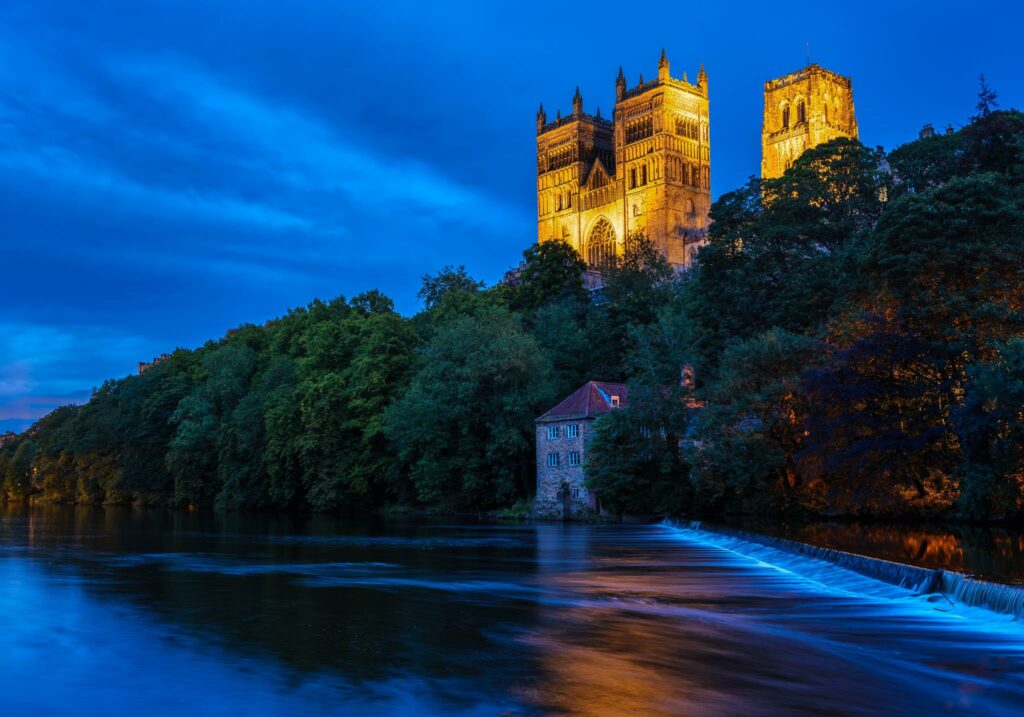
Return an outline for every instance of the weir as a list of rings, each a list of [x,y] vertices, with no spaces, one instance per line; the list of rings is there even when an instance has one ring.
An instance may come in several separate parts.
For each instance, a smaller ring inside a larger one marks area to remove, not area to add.
[[[905,588],[917,593],[941,595],[952,603],[982,608],[1018,619],[1024,618],[1024,587],[987,582],[956,571],[925,568],[861,555],[772,536],[768,536],[718,525],[708,525],[700,521],[679,521],[667,519],[662,523],[669,527],[731,538],[826,562],[876,580]]]

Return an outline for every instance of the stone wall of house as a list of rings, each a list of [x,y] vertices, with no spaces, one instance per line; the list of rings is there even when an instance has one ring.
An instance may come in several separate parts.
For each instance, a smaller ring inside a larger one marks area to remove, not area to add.
[[[535,512],[538,516],[564,518],[583,517],[597,511],[596,497],[584,486],[585,474],[583,466],[586,460],[586,444],[591,434],[593,421],[584,419],[536,423],[536,463],[537,485]],[[569,465],[569,454],[575,451],[580,453],[580,465]],[[578,425],[578,437],[568,439],[566,428],[571,425]],[[547,466],[547,458],[550,453],[559,454],[559,465]],[[557,426],[560,430],[557,438],[548,438],[548,426]],[[563,498],[567,491],[568,499]]]

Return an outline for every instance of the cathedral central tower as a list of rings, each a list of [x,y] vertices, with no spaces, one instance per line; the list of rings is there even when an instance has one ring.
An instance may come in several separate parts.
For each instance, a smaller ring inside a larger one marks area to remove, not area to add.
[[[839,137],[857,139],[858,129],[854,111],[851,79],[812,64],[801,70],[765,83],[762,137],[762,178],[769,179],[780,177],[804,151]]]
[[[675,268],[690,266],[706,234],[710,204],[710,167],[708,77],[702,65],[695,84],[671,76],[668,58],[663,49],[656,78],[645,82],[641,74],[638,84],[630,88],[620,67],[616,83],[616,101],[611,120],[602,117],[599,110],[592,114],[585,113],[579,87],[573,98],[572,113],[563,117],[560,111],[550,123],[542,105],[537,115],[537,149],[538,241],[563,240],[575,248],[591,267],[598,269],[622,253],[624,237],[635,232],[643,232]]]

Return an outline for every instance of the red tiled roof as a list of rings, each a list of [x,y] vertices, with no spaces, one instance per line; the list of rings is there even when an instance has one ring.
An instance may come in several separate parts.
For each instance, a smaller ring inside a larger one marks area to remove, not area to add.
[[[594,381],[589,381],[536,420],[542,422],[574,418],[593,418],[610,412],[613,408],[611,404],[611,396],[619,396],[619,407],[626,407],[628,403],[628,390],[626,384]]]

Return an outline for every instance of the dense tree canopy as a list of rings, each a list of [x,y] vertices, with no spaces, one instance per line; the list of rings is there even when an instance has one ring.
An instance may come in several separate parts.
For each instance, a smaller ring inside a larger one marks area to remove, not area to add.
[[[714,202],[710,234],[695,269],[678,275],[642,235],[629,235],[596,292],[584,288],[585,265],[570,245],[551,241],[525,250],[522,264],[490,288],[458,266],[423,277],[420,313],[404,318],[380,292],[316,302],[260,326],[245,325],[195,350],[179,350],[140,375],[106,382],[85,405],[61,407],[20,435],[0,435],[0,497],[88,503],[133,503],[260,509],[368,510],[393,503],[485,510],[529,497],[534,485],[534,418],[588,379],[630,382],[630,405],[596,421],[586,465],[590,484],[611,512],[802,511],[1024,518],[1024,113],[1002,110],[986,86],[973,119],[960,130],[912,142],[886,154],[842,138],[805,152],[782,178],[751,182]]]

